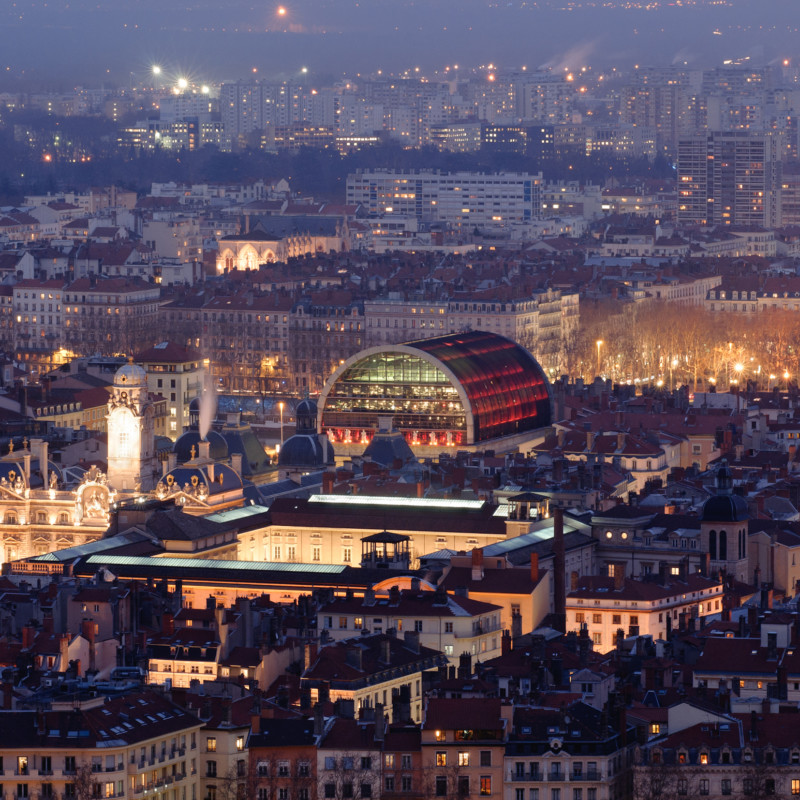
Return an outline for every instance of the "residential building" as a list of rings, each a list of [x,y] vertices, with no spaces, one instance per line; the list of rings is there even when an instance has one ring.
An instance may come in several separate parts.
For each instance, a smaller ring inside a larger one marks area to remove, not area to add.
[[[343,640],[322,646],[301,675],[301,690],[309,689],[312,703],[326,699],[350,702],[358,715],[363,708],[377,709],[379,704],[386,710],[390,723],[398,715],[397,701],[400,697],[407,707],[407,714],[417,723],[422,717],[422,676],[424,672],[436,669],[447,662],[441,651],[419,645],[420,633],[406,629],[401,639],[394,633],[376,633]]]
[[[467,230],[483,225],[491,227],[514,222],[521,223],[541,218],[541,174],[506,173],[488,174],[463,172],[447,173],[424,171],[409,173],[376,170],[359,172],[349,175],[347,181],[347,204],[360,204],[371,214],[414,216],[427,221],[443,222]]]
[[[49,709],[25,711],[0,711],[0,784],[4,796],[20,798],[35,797],[48,798],[79,797],[76,785],[88,785],[90,796],[129,800],[144,795],[162,800],[190,800],[199,796],[199,781],[197,773],[198,743],[201,722],[162,695],[145,691],[84,699],[77,697],[64,703],[53,702]]]
[[[500,651],[501,623],[499,606],[466,597],[454,597],[441,590],[401,590],[393,586],[387,589],[367,592],[363,597],[338,598],[321,606],[318,613],[322,635],[338,641],[354,635],[395,630],[399,635],[408,630],[419,634],[420,645],[443,651],[451,663],[455,663],[462,652],[468,652],[483,659],[495,657]]]
[[[174,441],[190,424],[190,404],[202,394],[208,363],[198,351],[167,341],[163,341],[146,350],[141,351],[134,356],[134,360],[141,365],[147,374],[148,389],[153,393],[166,398],[169,418],[167,435]]]

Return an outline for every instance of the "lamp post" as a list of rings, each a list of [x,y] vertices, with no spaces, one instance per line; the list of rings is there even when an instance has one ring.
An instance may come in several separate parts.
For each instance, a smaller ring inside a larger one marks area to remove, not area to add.
[[[282,401],[278,403],[280,414],[280,446],[282,450],[284,440],[283,421],[284,402]]]
[[[597,376],[599,377],[601,373],[601,348],[604,343],[605,342],[599,339],[596,341],[597,353]]]

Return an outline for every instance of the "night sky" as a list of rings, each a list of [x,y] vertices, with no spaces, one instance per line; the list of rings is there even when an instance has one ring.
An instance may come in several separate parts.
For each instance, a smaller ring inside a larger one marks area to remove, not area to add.
[[[313,75],[402,70],[418,66],[427,73],[453,63],[471,67],[491,62],[503,67],[554,65],[606,67],[686,61],[695,66],[708,66],[748,56],[758,66],[799,54],[797,0],[627,0],[334,0],[286,0],[284,14],[279,13],[280,3],[254,3],[248,0],[7,0],[0,4],[0,89],[39,84],[70,89],[76,82],[134,84],[154,64],[210,82],[243,77],[256,68],[262,77],[292,77],[305,65]]]

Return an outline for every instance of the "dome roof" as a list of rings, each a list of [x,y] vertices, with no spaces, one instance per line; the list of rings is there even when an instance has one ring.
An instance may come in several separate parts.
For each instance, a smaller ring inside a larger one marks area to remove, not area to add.
[[[184,463],[192,458],[191,450],[193,446],[196,458],[199,454],[199,444],[202,440],[198,429],[190,429],[183,433],[175,442],[173,446],[173,451],[176,455],[179,462]],[[228,459],[228,447],[225,439],[217,432],[209,429],[206,439],[210,445],[210,457],[217,461]]]
[[[179,466],[170,471],[160,479],[156,488],[158,494],[168,494],[172,492],[183,490],[192,491],[202,484],[206,495],[213,495],[234,490],[240,490],[243,485],[241,478],[233,469],[226,465],[215,465],[208,464],[195,467]],[[209,472],[213,465],[213,478]]]
[[[404,465],[410,461],[417,461],[414,452],[402,433],[396,431],[388,432],[379,431],[375,434],[363,453],[364,458],[370,457],[373,462],[390,468],[399,459]]]
[[[703,508],[702,521],[706,522],[727,523],[743,521],[749,518],[749,514],[746,502],[742,496],[733,493],[733,474],[726,459],[721,459],[716,471],[717,494],[706,501]]]
[[[316,419],[317,413],[317,403],[310,398],[305,398],[297,404],[295,412],[296,416],[305,415],[313,415]]]
[[[146,386],[147,382],[147,376],[145,370],[141,367],[132,363],[124,364],[114,375],[114,386]]]
[[[309,468],[320,468],[334,462],[334,455],[333,448],[328,443],[327,450],[327,460],[324,446],[319,435],[313,434],[304,434],[298,433],[286,440],[279,453],[278,466]]]
[[[749,517],[749,512],[745,499],[737,494],[711,496],[703,506],[702,522],[728,523],[746,521]]]

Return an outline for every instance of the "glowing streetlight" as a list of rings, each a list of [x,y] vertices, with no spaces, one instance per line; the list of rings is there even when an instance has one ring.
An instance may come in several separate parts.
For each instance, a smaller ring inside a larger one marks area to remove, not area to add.
[[[601,348],[605,342],[599,339],[596,341],[597,353],[597,375],[600,376],[601,370]]]
[[[790,376],[789,371],[787,370],[783,372],[783,378],[784,378],[786,385],[786,389],[788,393],[788,384]]]
[[[156,76],[160,75],[162,71],[160,66],[158,65],[153,65],[152,68],[152,73],[155,77]]]
[[[277,9],[277,15],[281,17],[282,17],[286,16],[287,12],[287,10],[285,6],[279,6]]]
[[[209,88],[207,85],[203,85],[201,88],[201,93],[206,95],[209,94],[210,89]]]
[[[184,90],[188,87],[188,81],[187,79],[182,77],[178,79],[177,85],[179,89]]]

